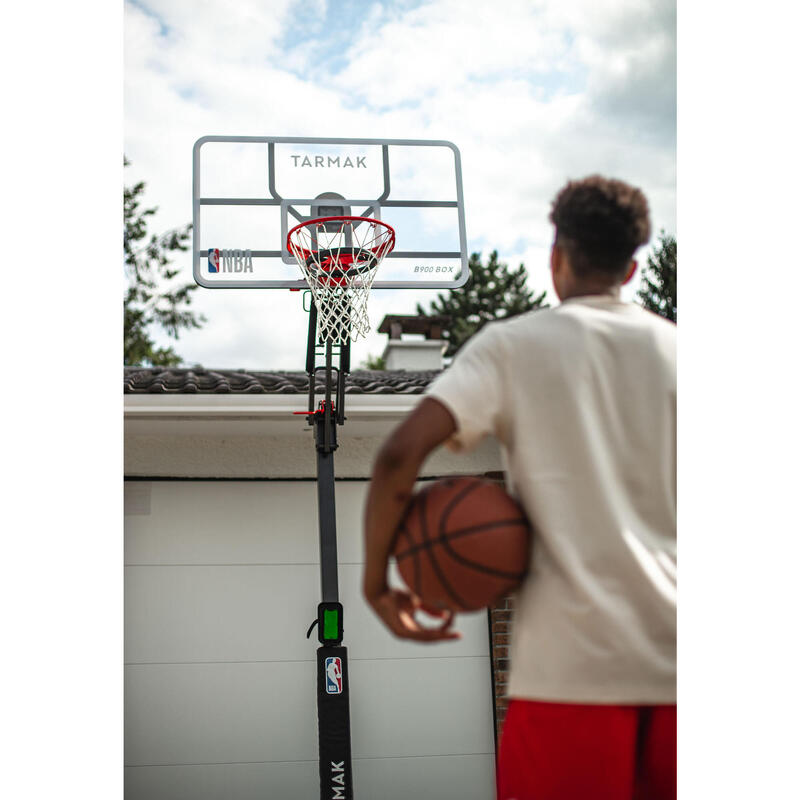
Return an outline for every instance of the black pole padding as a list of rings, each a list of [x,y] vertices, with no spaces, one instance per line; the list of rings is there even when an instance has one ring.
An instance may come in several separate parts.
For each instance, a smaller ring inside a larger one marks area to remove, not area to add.
[[[351,753],[347,648],[339,646],[324,646],[317,649],[317,694],[319,746],[320,799],[325,800],[336,798],[343,800],[353,800],[352,760]]]

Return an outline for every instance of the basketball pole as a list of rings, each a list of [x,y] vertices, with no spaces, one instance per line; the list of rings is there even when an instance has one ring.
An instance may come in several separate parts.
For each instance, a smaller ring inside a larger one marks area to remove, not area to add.
[[[317,307],[312,297],[309,318],[306,369],[309,381],[308,422],[314,426],[315,446],[317,454],[317,489],[320,557],[321,597],[317,618],[307,633],[307,637],[316,624],[320,646],[317,650],[317,694],[320,794],[321,800],[341,799],[353,800],[353,788],[350,735],[348,650],[341,643],[343,632],[343,609],[339,601],[335,495],[334,451],[338,448],[337,425],[344,424],[344,377],[349,373],[350,339],[340,345],[338,367],[333,366],[333,346],[331,340],[325,340],[325,365],[317,368]],[[316,375],[319,370],[324,372],[324,399],[315,409]]]

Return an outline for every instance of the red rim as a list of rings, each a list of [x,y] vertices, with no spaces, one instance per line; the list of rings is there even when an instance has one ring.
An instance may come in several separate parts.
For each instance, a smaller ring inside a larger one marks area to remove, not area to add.
[[[367,247],[363,248],[371,251],[382,258],[385,255],[393,250],[395,243],[395,232],[392,226],[378,219],[358,216],[332,216],[312,219],[294,226],[287,234],[286,247],[289,252],[292,253],[291,238],[294,232],[302,228],[333,221],[350,222],[354,221],[365,222],[382,226],[390,232],[390,238],[386,241],[379,244],[374,248]],[[309,255],[315,252],[299,246],[297,248]]]

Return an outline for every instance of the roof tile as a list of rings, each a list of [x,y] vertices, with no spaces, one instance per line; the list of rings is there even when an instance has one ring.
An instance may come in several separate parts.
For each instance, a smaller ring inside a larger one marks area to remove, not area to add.
[[[241,370],[211,370],[200,367],[187,368],[157,367],[124,367],[124,393],[129,394],[188,394],[221,393],[244,394],[303,394],[308,392],[308,375],[303,372],[268,372]],[[441,371],[384,371],[356,370],[346,376],[345,387],[346,394],[421,394]],[[323,375],[319,371],[316,376],[316,392],[324,393]]]

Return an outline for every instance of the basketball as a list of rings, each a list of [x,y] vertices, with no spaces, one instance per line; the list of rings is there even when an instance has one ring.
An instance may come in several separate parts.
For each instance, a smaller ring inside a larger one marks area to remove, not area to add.
[[[394,553],[400,574],[408,587],[427,607],[457,611],[473,611],[488,607],[517,587],[526,575],[531,543],[531,530],[522,507],[497,483],[474,477],[457,477],[434,481],[413,496],[396,533]]]

